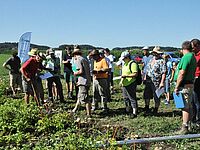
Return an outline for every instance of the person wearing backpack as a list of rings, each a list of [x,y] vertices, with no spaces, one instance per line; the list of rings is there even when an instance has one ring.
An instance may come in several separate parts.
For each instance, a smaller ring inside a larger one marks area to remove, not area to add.
[[[131,114],[131,118],[133,118],[137,117],[137,107],[136,93],[136,89],[137,85],[136,78],[138,74],[138,66],[135,62],[131,60],[130,55],[130,53],[126,51],[125,51],[123,52],[122,53],[120,59],[124,61],[124,64],[122,68],[122,74],[120,84],[122,87],[122,92],[125,103],[126,108],[126,112]]]

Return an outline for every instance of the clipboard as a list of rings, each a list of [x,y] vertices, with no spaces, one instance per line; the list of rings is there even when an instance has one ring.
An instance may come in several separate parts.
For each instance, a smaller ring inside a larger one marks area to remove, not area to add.
[[[160,98],[161,95],[165,92],[165,88],[163,86],[162,88],[158,88],[155,92],[158,98]]]
[[[39,76],[42,80],[49,78],[53,76],[50,72],[48,72]]]
[[[173,96],[176,108],[184,108],[185,106],[185,101],[183,97],[182,93],[179,92],[178,94],[174,93],[173,92]]]

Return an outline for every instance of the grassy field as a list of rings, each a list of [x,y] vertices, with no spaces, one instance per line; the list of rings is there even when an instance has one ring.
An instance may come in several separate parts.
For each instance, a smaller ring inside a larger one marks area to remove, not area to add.
[[[68,111],[74,107],[76,101],[72,100],[66,99],[66,104],[57,104],[53,106],[53,114],[40,115],[39,111],[34,102],[27,106],[25,105],[22,96],[18,99],[14,99],[1,94],[0,101],[0,149],[97,149],[95,146],[96,141],[102,141],[104,142],[109,141],[113,144],[115,140],[133,139],[151,137],[174,135],[174,132],[181,126],[181,111],[177,109],[176,110],[172,99],[170,106],[165,106],[162,100],[158,115],[154,116],[153,115],[145,116],[143,108],[144,108],[144,101],[142,97],[144,88],[143,84],[137,87],[137,96],[139,109],[139,113],[137,118],[132,119],[125,113],[123,100],[120,87],[117,80],[115,83],[115,94],[112,95],[112,101],[107,105],[110,109],[108,115],[102,114],[101,110],[97,110],[94,114],[91,122],[85,122],[85,112],[83,107],[76,113],[74,117],[70,117]],[[118,147],[111,145],[105,149],[161,149],[165,150],[180,149],[200,149],[200,139],[188,139],[184,140],[172,140],[147,144],[140,144],[128,146]],[[8,73],[5,69],[1,67],[3,62],[10,56],[1,54],[0,61],[0,78],[5,78],[1,82],[1,91],[5,86],[8,86]],[[64,81],[62,80],[65,96],[66,96]],[[151,107],[153,107],[153,100],[151,100]],[[198,130],[194,130],[193,133],[198,133]],[[47,93],[46,88],[44,93]]]

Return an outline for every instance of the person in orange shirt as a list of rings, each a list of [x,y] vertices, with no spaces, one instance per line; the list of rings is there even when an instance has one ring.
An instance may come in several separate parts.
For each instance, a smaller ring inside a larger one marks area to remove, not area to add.
[[[103,110],[103,112],[107,113],[108,109],[107,104],[108,97],[106,92],[108,87],[108,74],[109,68],[107,63],[105,59],[105,58],[100,57],[99,51],[97,50],[93,50],[91,53],[91,55],[94,60],[93,77],[93,98],[92,107],[92,111],[94,111],[98,108],[98,104],[99,100],[101,103],[101,107]]]

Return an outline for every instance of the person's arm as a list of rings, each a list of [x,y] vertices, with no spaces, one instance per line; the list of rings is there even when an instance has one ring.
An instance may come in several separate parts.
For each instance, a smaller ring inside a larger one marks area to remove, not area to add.
[[[161,81],[159,87],[160,88],[164,87],[165,77],[166,79],[166,74],[165,73],[163,74],[162,75]]]
[[[171,74],[170,82],[172,82],[174,77],[175,71],[172,67],[171,70],[172,71]]]
[[[128,78],[126,77],[132,78],[137,77],[138,73],[139,72],[135,72],[133,73],[132,73],[128,75],[123,75],[122,78]]]
[[[102,68],[99,70],[97,71],[102,72],[108,72],[109,70],[109,66],[105,58],[104,59],[102,63]]]
[[[12,70],[10,69],[12,68],[8,67],[10,59],[8,59],[3,65],[4,68],[10,71]]]
[[[62,62],[63,64],[70,63],[71,60],[69,59],[65,60],[62,60]]]
[[[162,72],[161,70],[162,76],[161,77],[161,81],[159,85],[159,89],[160,88],[164,87],[165,79],[166,79],[167,69],[166,63],[161,62],[161,66]]]
[[[20,70],[22,74],[26,80],[26,81],[30,81],[31,80],[26,70],[27,65],[27,61],[26,63],[24,63],[20,69]]]
[[[8,64],[4,63],[3,66],[4,68],[10,71],[12,69],[8,67]]]
[[[185,70],[180,70],[178,76],[176,83],[176,85],[174,91],[176,93],[178,93],[180,85],[183,80],[185,74]]]
[[[27,82],[31,81],[30,75],[28,71],[27,73],[27,70],[32,64],[33,66],[32,62],[33,64],[33,59],[31,58],[29,58],[22,66],[20,69],[21,72],[24,77],[25,78]]]
[[[80,61],[75,62],[77,63],[76,66],[77,64],[78,71],[74,72],[74,74],[75,76],[80,75],[83,73],[83,68],[82,63],[85,63],[83,62],[81,63]]]
[[[132,73],[128,74],[130,75],[126,75],[124,76],[123,74],[122,78],[126,78],[126,77],[130,78],[134,78],[137,77],[138,73],[137,64],[136,63],[132,63],[131,66]]]

